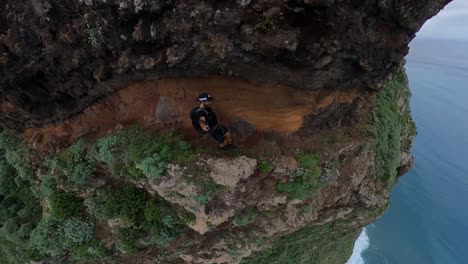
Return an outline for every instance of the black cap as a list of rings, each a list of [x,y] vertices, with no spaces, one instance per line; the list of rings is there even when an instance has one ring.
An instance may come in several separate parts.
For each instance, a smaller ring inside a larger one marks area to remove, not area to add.
[[[207,93],[202,93],[198,96],[197,101],[205,102],[203,101],[213,101],[214,99],[214,97],[213,97]]]

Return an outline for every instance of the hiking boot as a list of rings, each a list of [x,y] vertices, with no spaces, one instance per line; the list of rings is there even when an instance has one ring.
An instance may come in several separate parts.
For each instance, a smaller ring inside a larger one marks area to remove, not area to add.
[[[229,145],[233,144],[232,143],[232,136],[229,131],[225,133],[224,135],[225,141],[223,141]]]

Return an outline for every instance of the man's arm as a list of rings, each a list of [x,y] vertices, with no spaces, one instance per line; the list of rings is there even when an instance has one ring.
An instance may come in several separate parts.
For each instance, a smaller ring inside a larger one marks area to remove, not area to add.
[[[199,123],[201,128],[206,132],[210,131],[209,130],[209,126],[207,125],[206,118],[203,116],[202,115],[199,119]]]

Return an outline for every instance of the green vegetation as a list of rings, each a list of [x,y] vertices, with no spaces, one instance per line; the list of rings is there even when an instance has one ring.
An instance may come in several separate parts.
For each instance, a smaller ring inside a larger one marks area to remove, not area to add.
[[[341,264],[346,262],[352,253],[353,245],[357,235],[356,231],[348,231],[351,229],[338,223],[332,223],[324,225],[309,225],[289,235],[287,235],[275,241],[270,247],[263,251],[257,252],[242,261],[242,264],[310,264]]]
[[[50,211],[51,215],[60,220],[65,220],[69,218],[78,214],[82,206],[82,200],[79,198],[74,196],[73,194],[58,190],[53,192],[48,199],[49,203]]]
[[[237,215],[235,217],[232,223],[233,223],[234,226],[238,227],[245,226],[256,221],[259,215],[259,213],[256,207],[248,207],[242,211]]]
[[[411,118],[409,107],[409,101],[410,95],[405,72],[401,71],[394,76],[377,95],[375,114],[375,131],[373,134],[377,141],[377,163],[382,181],[386,183],[389,188],[396,182],[397,170],[401,156],[402,150],[409,147],[407,142],[401,140],[406,139],[411,135],[416,134],[415,126]],[[398,104],[399,100],[404,100],[404,112]]]
[[[288,182],[284,183],[278,182],[276,186],[277,190],[287,195],[289,200],[298,199],[304,199],[308,198],[321,188],[323,186],[323,182],[320,181],[321,171],[319,164],[320,158],[318,154],[314,154],[301,152],[296,157],[299,162],[300,167],[295,173],[295,178],[293,182]]]
[[[264,173],[268,173],[274,168],[272,164],[265,160],[262,160],[259,165],[259,168],[260,172]]]
[[[107,136],[99,140],[95,143],[91,152],[94,159],[107,165],[115,178],[130,177],[137,179],[145,177],[153,181],[159,179],[165,172],[168,163],[172,161],[183,161],[192,159],[195,154],[189,143],[178,138],[170,134],[155,135],[138,127],[132,127],[127,129]]]
[[[345,136],[342,131],[338,131],[337,133],[331,135],[327,135],[322,138],[322,142],[327,144],[331,144],[338,143],[342,142],[345,137]]]
[[[32,232],[31,239],[31,244],[32,248],[38,252],[41,256],[50,256],[54,257],[64,255],[66,250],[65,239],[62,233],[63,229],[62,222],[59,221],[52,218],[44,218],[39,224],[36,229]]]
[[[88,25],[87,24],[88,38],[88,43],[94,48],[99,48],[102,42],[102,36],[100,32],[96,28],[92,28]]]
[[[193,197],[192,197],[197,203],[202,204],[207,204],[217,193],[219,191],[225,188],[225,187],[218,185],[207,177],[205,177],[201,179],[197,179],[194,183],[195,185],[201,189],[202,193],[201,195],[197,195]]]
[[[258,21],[255,25],[255,29],[262,32],[267,32],[273,30],[276,24],[278,24],[278,23],[280,19],[277,17],[273,17],[271,18],[263,18]]]
[[[94,223],[88,220],[77,217],[70,218],[65,221],[58,220],[52,217],[47,217],[43,219],[32,233],[31,238],[31,248],[34,253],[34,258],[43,259],[47,257],[60,258],[64,257],[67,253],[71,253],[71,257],[75,260],[97,260],[107,257],[107,251],[101,246],[99,241],[94,238]]]
[[[168,160],[170,160],[170,153],[168,148],[163,148],[160,153],[155,153],[151,156],[145,159],[140,163],[136,165],[136,168],[140,169],[150,180],[154,181],[162,177],[168,164]]]
[[[144,190],[136,188],[128,180],[143,179],[157,180],[165,171],[167,164],[172,161],[186,161],[192,159],[194,152],[189,143],[181,140],[170,134],[156,135],[137,127],[134,127],[109,135],[92,143],[80,140],[60,153],[42,158],[27,147],[11,133],[4,131],[0,133],[0,263],[25,263],[29,260],[59,262],[80,262],[101,261],[107,258],[116,247],[106,248],[95,233],[95,225],[106,226],[110,229],[104,237],[114,242],[117,249],[123,252],[135,252],[142,246],[152,245],[165,246],[177,236],[186,230],[187,224],[193,222],[196,217],[179,206],[173,205],[158,197],[152,197]],[[97,178],[104,176],[112,182],[104,189],[96,184]],[[203,189],[211,196],[215,189],[208,183],[203,183]]]
[[[2,156],[6,161],[6,162],[16,170],[16,174],[23,180],[29,180],[32,176],[32,165],[30,164],[30,160],[28,156],[29,150],[27,146],[21,143],[19,139],[15,137],[12,133],[7,131],[0,132],[0,149],[3,153],[2,152]]]
[[[155,245],[164,246],[179,234],[185,230],[187,224],[194,220],[194,216],[178,206],[170,204],[164,200],[151,198],[145,191],[131,186],[110,188],[101,191],[94,196],[88,197],[85,201],[85,205],[89,214],[95,217],[101,222],[105,223],[110,220],[114,221],[119,228],[118,238],[119,240],[119,248],[124,252],[135,252],[137,248],[138,244],[147,245]]]
[[[83,220],[78,217],[74,217],[67,220],[64,225],[64,235],[65,239],[71,243],[85,243],[91,241],[93,238],[94,228],[94,224]]]
[[[29,151],[13,134],[3,130],[0,134],[0,249],[0,263],[24,263],[25,258],[24,253],[28,248],[30,235],[31,231],[35,228],[40,219],[42,210],[38,200],[34,195],[32,189],[32,166],[28,160]]]

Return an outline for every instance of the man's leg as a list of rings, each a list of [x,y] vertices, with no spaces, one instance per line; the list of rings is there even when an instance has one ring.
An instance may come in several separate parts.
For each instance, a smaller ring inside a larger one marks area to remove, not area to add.
[[[220,125],[219,124],[219,129],[223,136],[223,142],[217,146],[220,148],[224,148],[228,146],[232,145],[232,137],[231,133],[227,130],[228,129],[224,127]]]
[[[229,145],[233,144],[232,143],[232,136],[230,132],[228,131],[226,131],[224,135],[225,140],[225,144],[226,143]]]

